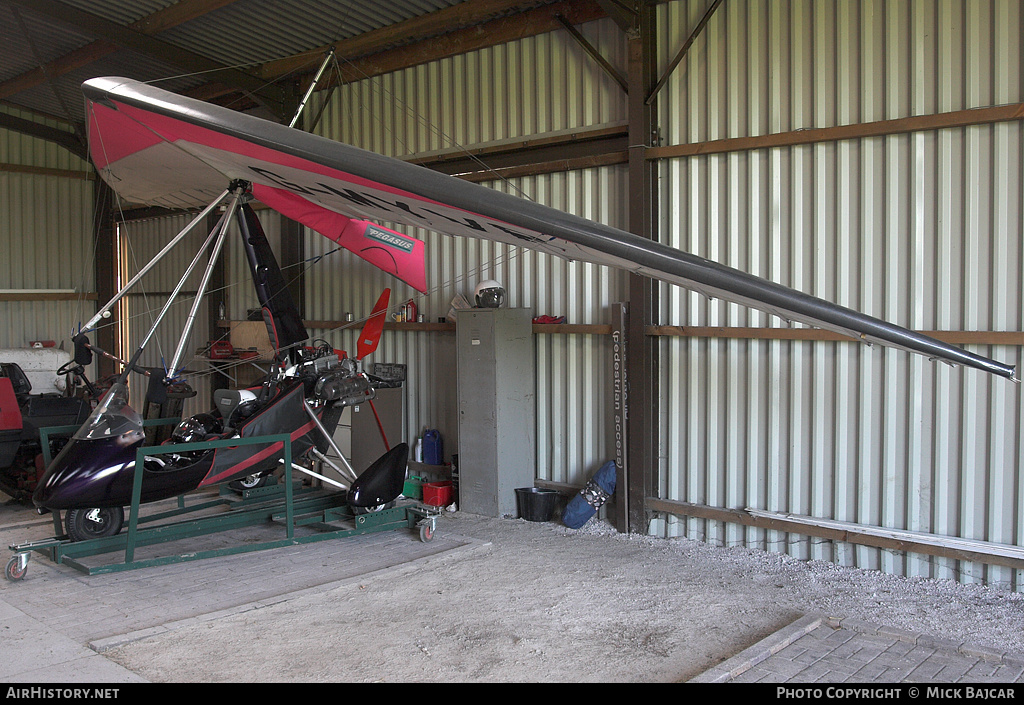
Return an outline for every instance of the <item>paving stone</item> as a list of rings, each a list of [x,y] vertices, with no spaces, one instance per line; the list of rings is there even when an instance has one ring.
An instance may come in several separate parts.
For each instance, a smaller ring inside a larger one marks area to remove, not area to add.
[[[785,636],[785,647],[772,652],[774,634],[690,682],[716,682],[809,683],[1024,683],[1024,658],[1018,654],[1007,654],[991,649],[973,647],[952,641],[852,620],[821,619],[815,624],[812,617],[806,616],[796,622],[811,626],[802,634],[793,634],[791,629]],[[744,663],[755,664],[745,671],[742,667]],[[731,670],[731,677],[722,676]]]

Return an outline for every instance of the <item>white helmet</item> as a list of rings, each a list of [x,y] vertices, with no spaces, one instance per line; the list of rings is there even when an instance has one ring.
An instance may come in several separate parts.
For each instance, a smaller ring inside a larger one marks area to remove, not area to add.
[[[476,305],[481,308],[499,308],[503,305],[505,297],[505,290],[499,282],[495,280],[484,280],[478,284],[475,290],[475,297]]]

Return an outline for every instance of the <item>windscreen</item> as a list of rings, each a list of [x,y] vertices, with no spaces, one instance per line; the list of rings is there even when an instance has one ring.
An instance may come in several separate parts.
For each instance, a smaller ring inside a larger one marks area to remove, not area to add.
[[[124,383],[115,383],[107,392],[86,422],[72,437],[76,440],[95,440],[120,437],[127,443],[133,443],[143,437],[143,422],[141,416],[128,405],[128,390]]]

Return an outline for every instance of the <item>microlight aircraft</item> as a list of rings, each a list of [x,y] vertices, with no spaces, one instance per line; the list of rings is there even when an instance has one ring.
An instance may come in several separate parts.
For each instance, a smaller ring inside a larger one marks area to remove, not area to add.
[[[370,222],[385,221],[451,235],[486,239],[616,268],[672,283],[702,294],[755,308],[788,320],[835,331],[860,341],[893,347],[1016,380],[1014,367],[750,274],[626,232],[473,183],[124,78],[108,77],[85,81],[91,156],[100,174],[120,196],[131,202],[177,208],[206,208],[201,217],[230,197],[251,232],[259,226],[245,200],[250,197],[335,241],[424,292],[423,243]],[[49,469],[33,499],[38,507],[73,509],[82,513],[125,504],[123,492],[99,488],[108,484],[100,471],[84,482],[85,469],[105,454],[115,454],[142,441],[113,427],[102,432],[112,439],[106,449],[86,452],[81,443],[92,432],[88,421]],[[171,468],[165,472],[191,478],[162,487],[155,469],[151,485],[143,484],[143,500],[165,495],[174,487],[227,481],[253,470],[230,465],[226,468]],[[276,290],[265,292],[264,312],[277,349],[293,349],[306,336],[296,311],[283,315],[272,303]],[[282,387],[269,408],[297,418],[304,414],[300,386]],[[343,375],[333,379],[341,388],[334,403],[371,388]],[[391,490],[369,493],[366,505],[390,501],[400,492],[400,484],[379,482]],[[114,387],[100,406],[128,415],[127,403]],[[316,444],[307,435],[315,423],[288,426],[310,446]],[[255,261],[252,272],[258,290],[266,275],[265,265]],[[302,360],[292,357],[280,369],[298,369]]]

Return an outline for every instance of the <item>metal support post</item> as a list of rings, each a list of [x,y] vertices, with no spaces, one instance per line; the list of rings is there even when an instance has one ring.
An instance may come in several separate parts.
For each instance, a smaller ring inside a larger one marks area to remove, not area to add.
[[[650,278],[630,274],[626,374],[629,384],[629,434],[627,440],[628,473],[619,478],[625,484],[627,501],[615,505],[615,524],[619,531],[646,533],[648,521],[646,498],[651,494],[658,465],[658,351],[655,338],[646,334],[647,326],[652,325],[658,313],[658,286]],[[654,189],[655,177],[654,166],[646,154],[654,139],[656,127],[653,108],[644,100],[655,81],[656,8],[651,3],[643,2],[639,4],[635,31],[629,39],[629,191],[633,196],[630,202],[629,228],[632,233],[650,240],[658,240]]]

